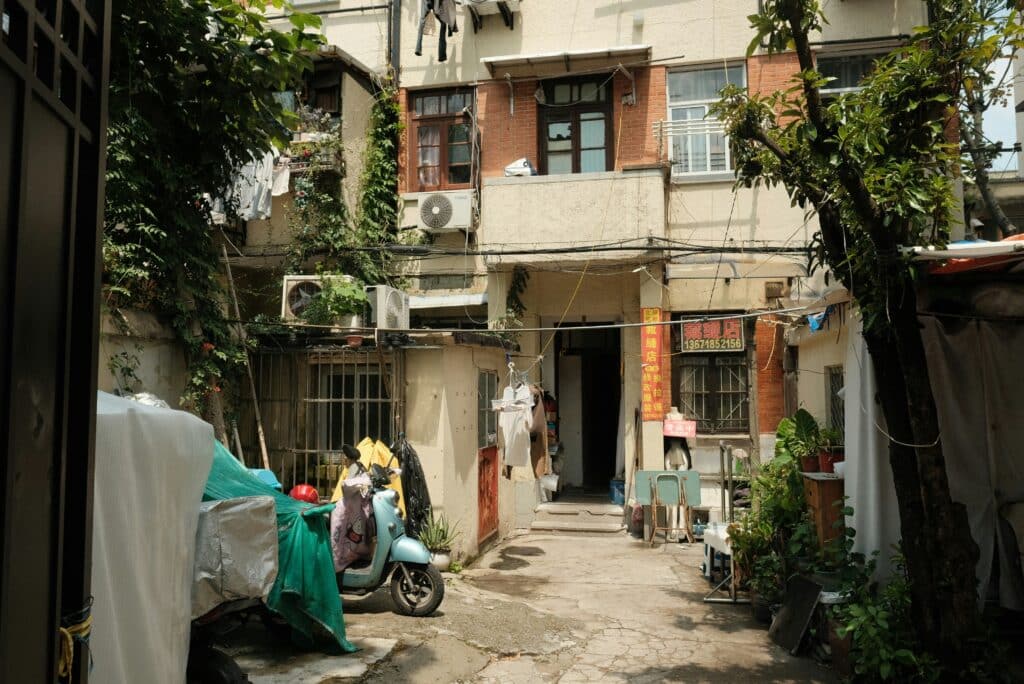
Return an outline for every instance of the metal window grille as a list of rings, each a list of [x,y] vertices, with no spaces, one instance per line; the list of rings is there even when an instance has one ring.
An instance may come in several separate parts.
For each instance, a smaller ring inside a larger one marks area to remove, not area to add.
[[[749,425],[749,406],[746,357],[742,355],[687,356],[682,359],[680,369],[680,410],[688,418],[698,421],[698,430],[706,433],[745,432]]]
[[[497,413],[491,408],[491,400],[497,397],[498,377],[497,372],[489,371],[483,371],[478,374],[478,449],[495,444],[497,440]]]
[[[254,372],[271,467],[286,490],[298,483],[313,484],[322,495],[327,495],[340,476],[341,446],[346,443],[355,445],[367,437],[390,445],[402,428],[402,389],[404,385],[404,358],[401,352],[379,353],[376,349],[354,350],[342,347],[320,347],[300,350],[262,349],[253,358]],[[259,453],[254,416],[251,405],[245,404],[240,412],[246,464],[258,468]]]
[[[842,433],[844,429],[845,403],[843,397],[838,394],[844,385],[844,369],[842,365],[825,367],[826,394],[827,400],[826,404],[827,422],[828,426]]]

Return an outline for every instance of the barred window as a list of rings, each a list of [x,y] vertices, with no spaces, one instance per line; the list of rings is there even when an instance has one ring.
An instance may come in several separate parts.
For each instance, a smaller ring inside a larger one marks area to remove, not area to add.
[[[497,413],[491,408],[491,400],[497,397],[498,375],[493,371],[481,371],[478,375],[478,449],[495,444],[497,440]]]
[[[842,365],[826,366],[825,371],[826,395],[826,423],[829,427],[842,433],[844,429],[845,403],[839,392],[844,386],[844,369]]]
[[[698,431],[705,433],[728,433],[745,432],[749,429],[747,360],[745,355],[733,354],[686,355],[681,359],[679,388],[680,410],[684,416],[698,422]]]

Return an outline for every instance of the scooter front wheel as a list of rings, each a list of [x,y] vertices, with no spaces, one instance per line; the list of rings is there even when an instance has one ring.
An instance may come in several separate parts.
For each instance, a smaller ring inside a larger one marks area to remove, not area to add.
[[[405,564],[397,568],[393,571],[390,588],[391,594],[397,610],[401,614],[420,617],[432,614],[442,602],[444,595],[444,582],[440,572],[433,565]]]

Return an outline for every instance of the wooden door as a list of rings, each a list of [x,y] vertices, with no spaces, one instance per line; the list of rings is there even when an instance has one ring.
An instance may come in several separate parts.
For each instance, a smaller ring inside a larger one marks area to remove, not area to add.
[[[490,446],[478,449],[478,510],[479,514],[478,543],[481,544],[498,531],[498,497],[499,463],[497,446]]]

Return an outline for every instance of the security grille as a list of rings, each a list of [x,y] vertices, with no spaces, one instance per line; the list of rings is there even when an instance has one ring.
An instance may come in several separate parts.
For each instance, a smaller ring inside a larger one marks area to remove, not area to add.
[[[390,445],[401,430],[404,359],[401,351],[380,354],[376,349],[363,350],[329,346],[298,350],[261,349],[252,360],[271,466],[286,491],[299,482],[313,484],[322,495],[327,495],[340,476],[341,448],[343,444],[357,445],[365,437]],[[240,419],[247,465],[257,467],[259,450],[251,405],[243,405]]]
[[[488,371],[478,373],[478,449],[497,443],[497,413],[492,409],[491,400],[497,397],[498,379],[497,373]]]
[[[844,370],[842,365],[825,367],[826,395],[827,400],[826,404],[827,422],[829,427],[842,433],[844,429],[845,403],[839,392],[844,386]]]
[[[698,431],[705,433],[727,433],[746,432],[749,425],[747,368],[746,357],[742,355],[684,355],[679,368],[679,392],[680,410],[686,417],[698,421]]]

